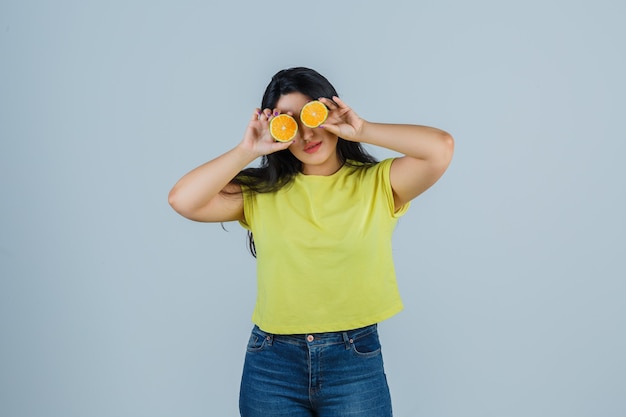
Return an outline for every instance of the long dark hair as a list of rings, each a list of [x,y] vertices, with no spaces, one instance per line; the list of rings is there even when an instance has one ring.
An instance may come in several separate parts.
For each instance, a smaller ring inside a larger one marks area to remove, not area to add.
[[[245,187],[252,192],[263,193],[274,192],[291,183],[296,175],[302,171],[302,164],[289,150],[285,149],[262,157],[258,167],[247,168],[243,170],[233,179],[232,183]],[[330,82],[315,70],[303,67],[296,67],[279,71],[272,78],[264,93],[261,104],[261,109],[274,109],[281,96],[295,92],[301,93],[313,99],[317,99],[323,97],[331,99],[339,95]],[[364,165],[369,166],[374,164],[378,161],[363,148],[360,143],[349,141],[339,138],[336,149],[339,160],[342,165],[347,164]],[[248,245],[251,253],[256,257],[256,251],[252,234],[248,231]]]

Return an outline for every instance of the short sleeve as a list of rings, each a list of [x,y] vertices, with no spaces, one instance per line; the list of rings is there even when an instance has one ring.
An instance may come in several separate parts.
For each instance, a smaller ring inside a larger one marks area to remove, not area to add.
[[[252,216],[253,210],[253,193],[246,187],[242,185],[241,187],[242,191],[244,210],[243,209],[244,219],[239,221],[240,225],[247,230],[251,231],[251,224],[250,220]]]
[[[404,215],[408,210],[410,206],[410,202],[404,203],[399,209],[395,210],[395,205],[392,186],[390,179],[390,169],[395,158],[389,158],[380,162],[377,168],[377,181],[382,186],[388,205],[389,211],[395,219]]]

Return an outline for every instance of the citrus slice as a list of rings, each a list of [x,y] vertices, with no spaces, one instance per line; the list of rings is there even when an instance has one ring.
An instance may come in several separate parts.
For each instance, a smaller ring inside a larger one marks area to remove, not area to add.
[[[307,103],[302,109],[300,115],[301,120],[304,125],[310,128],[315,128],[319,126],[325,122],[328,116],[329,110],[321,101],[315,100]]]
[[[292,140],[295,136],[297,132],[298,128],[297,123],[293,117],[287,114],[280,114],[270,120],[269,128],[271,136],[276,140],[280,142],[287,142]]]

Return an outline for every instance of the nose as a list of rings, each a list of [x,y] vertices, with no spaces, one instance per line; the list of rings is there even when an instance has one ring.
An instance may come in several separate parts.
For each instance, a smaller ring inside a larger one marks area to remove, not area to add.
[[[307,127],[302,124],[299,127],[301,134],[302,139],[306,141],[310,141],[313,136],[314,133],[312,128]]]

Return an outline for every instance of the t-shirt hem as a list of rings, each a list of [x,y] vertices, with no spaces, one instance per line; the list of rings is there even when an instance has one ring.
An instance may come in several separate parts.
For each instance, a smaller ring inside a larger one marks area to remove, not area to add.
[[[297,334],[320,333],[346,331],[360,328],[379,323],[392,317],[404,309],[402,302],[380,313],[363,319],[337,323],[325,323],[310,325],[285,325],[265,323],[253,317],[253,323],[257,325],[261,330],[271,334],[280,334],[284,335],[291,334]]]

